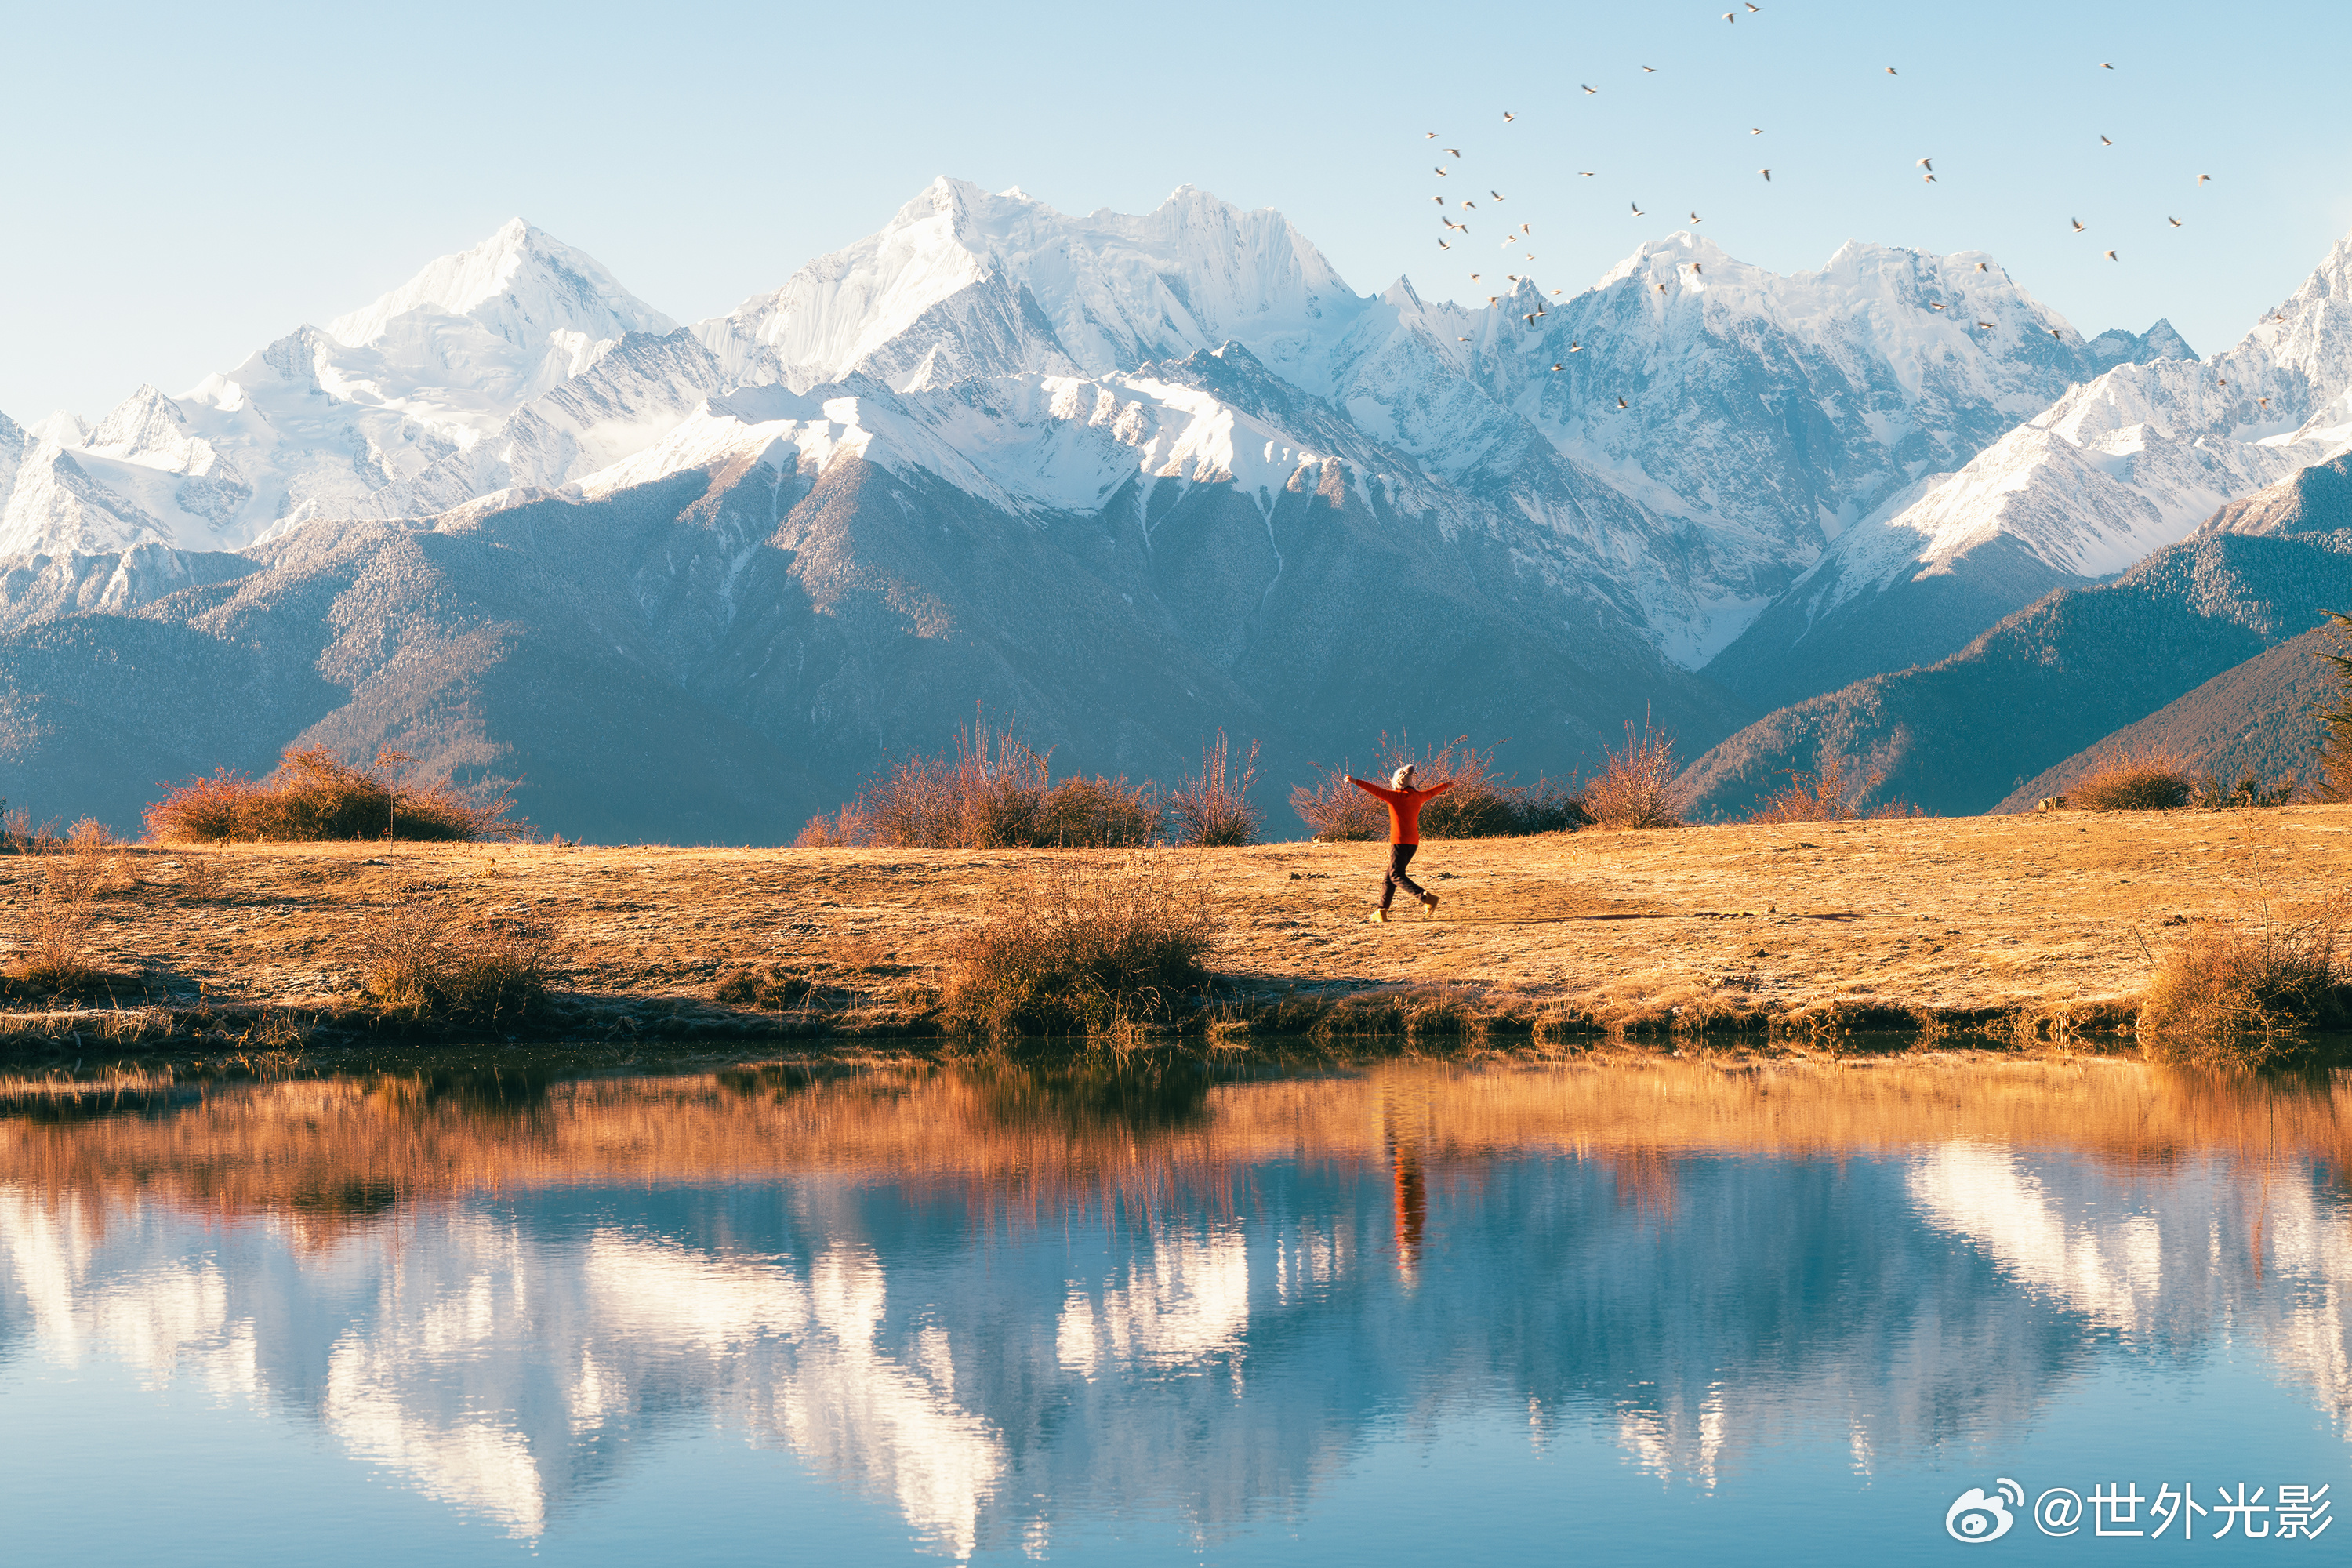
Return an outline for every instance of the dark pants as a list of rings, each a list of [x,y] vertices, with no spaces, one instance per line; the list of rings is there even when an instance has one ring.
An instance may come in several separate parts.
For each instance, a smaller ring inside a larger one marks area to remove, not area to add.
[[[1423,890],[1406,876],[1406,868],[1419,846],[1415,844],[1391,844],[1391,860],[1384,882],[1380,907],[1383,910],[1389,909],[1395,892],[1400,888],[1418,900],[1423,896]]]

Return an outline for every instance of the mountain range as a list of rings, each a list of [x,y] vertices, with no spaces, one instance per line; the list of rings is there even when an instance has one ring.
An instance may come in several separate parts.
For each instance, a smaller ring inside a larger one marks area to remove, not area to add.
[[[1381,732],[1502,742],[1505,766],[1558,776],[1590,766],[1627,721],[1657,721],[1698,752],[1785,705],[1944,658],[2047,592],[2096,584],[2177,543],[2219,505],[2352,447],[2351,241],[2231,351],[2199,362],[2168,325],[2084,338],[1988,258],[1847,244],[1820,271],[1775,276],[1685,232],[1651,242],[1581,291],[1506,273],[1484,309],[1425,300],[1406,279],[1360,296],[1286,220],[1183,187],[1150,215],[1063,215],[1025,195],[940,179],[866,238],[722,315],[683,327],[633,297],[595,260],[520,221],[326,327],[303,326],[175,398],[144,386],[94,425],[70,414],[0,426],[0,795],[129,826],[158,782],[218,767],[263,768],[285,744],[392,745],[462,773],[522,776],[531,816],[574,836],[777,841],[895,756],[938,746],[976,704],[1018,721],[1064,765],[1172,780],[1215,730],[1262,737],[1276,793],[1309,764],[1367,756]]]

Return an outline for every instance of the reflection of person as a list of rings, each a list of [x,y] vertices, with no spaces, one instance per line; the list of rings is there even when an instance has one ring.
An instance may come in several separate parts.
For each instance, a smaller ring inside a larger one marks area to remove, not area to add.
[[[1387,788],[1350,776],[1349,782],[1381,800],[1388,809],[1391,822],[1391,858],[1379,908],[1370,918],[1375,923],[1384,922],[1395,891],[1400,888],[1419,900],[1433,914],[1439,901],[1436,896],[1423,889],[1406,876],[1406,868],[1420,845],[1419,818],[1423,803],[1451,787],[1451,779],[1423,791],[1412,788],[1413,763],[1396,769]]]

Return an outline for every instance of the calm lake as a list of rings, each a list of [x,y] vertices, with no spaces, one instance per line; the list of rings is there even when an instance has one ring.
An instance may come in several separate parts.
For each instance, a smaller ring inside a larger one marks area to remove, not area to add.
[[[2226,1079],[2118,1061],[1738,1067],[1666,1059],[1570,1066],[1404,1062],[1302,1073],[748,1069],[672,1077],[392,1072],[277,1083],[0,1094],[0,1559],[28,1563],[1114,1562],[1138,1563],[1993,1560],[2190,1555],[2338,1560],[2352,1395],[2352,1076]]]

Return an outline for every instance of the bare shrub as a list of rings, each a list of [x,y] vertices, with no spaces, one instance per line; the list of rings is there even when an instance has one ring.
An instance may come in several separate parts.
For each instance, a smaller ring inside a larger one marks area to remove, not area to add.
[[[1110,866],[1048,865],[1034,872],[1023,897],[999,906],[967,931],[955,945],[940,1014],[952,1027],[994,1033],[1065,1029],[1106,1036],[1172,1017],[1185,998],[1201,991],[1209,980],[1204,962],[1220,933],[1218,916],[1165,856],[1153,854]]]
[[[2177,757],[2165,752],[2129,752],[2121,753],[2069,788],[2066,797],[2071,805],[2094,811],[2173,810],[2189,804],[2194,791],[2188,767]]]
[[[2294,773],[2288,773],[2273,781],[2265,782],[2257,773],[2248,770],[2234,785],[2225,784],[2219,774],[2209,769],[2194,786],[2190,804],[2206,810],[2278,807],[2293,804],[2305,790]]]
[[[530,913],[484,915],[431,905],[406,905],[371,923],[356,954],[362,986],[382,1010],[420,1022],[491,1027],[518,1022],[544,1002],[556,956],[553,931]]]
[[[1130,847],[1149,843],[1159,834],[1160,812],[1150,786],[1129,786],[1124,778],[1071,776],[1053,783],[1046,755],[1032,749],[1010,726],[992,733],[983,717],[956,736],[951,755],[904,759],[864,789],[856,800],[823,828],[815,819],[803,832],[832,837],[832,841],[890,847],[968,848],[1053,847]]]
[[[182,871],[177,886],[180,896],[190,901],[209,901],[218,897],[224,887],[226,879],[220,862],[214,858],[188,855],[184,858]]]
[[[34,837],[28,812],[25,807],[10,807],[5,797],[0,797],[0,853],[24,854],[32,852]]]
[[[1833,747],[1824,746],[1818,752],[1814,773],[1791,772],[1790,787],[1761,801],[1748,820],[1761,825],[1900,817],[1920,815],[1916,807],[1899,802],[1886,802],[1866,809],[1864,804],[1885,780],[1883,769],[1857,778],[1851,771],[1853,764]]]
[[[1589,825],[1594,818],[1572,792],[1540,779],[1533,785],[1519,785],[1495,771],[1490,749],[1472,747],[1461,737],[1424,754],[1383,734],[1377,776],[1384,779],[1407,763],[1415,768],[1415,788],[1427,789],[1444,783],[1451,787],[1424,805],[1420,820],[1423,838],[1454,839],[1523,836]],[[1321,839],[1358,840],[1383,837],[1389,829],[1386,808],[1378,799],[1351,784],[1344,763],[1310,786],[1294,787],[1291,806]]]
[[[1619,829],[1643,829],[1681,826],[1682,802],[1675,783],[1677,773],[1672,737],[1645,724],[1638,731],[1628,721],[1624,749],[1609,752],[1601,771],[1583,785],[1582,806],[1601,826]]]
[[[509,793],[462,789],[449,782],[419,782],[400,773],[412,760],[399,752],[380,752],[370,770],[349,766],[323,747],[289,749],[270,776],[258,782],[222,770],[210,779],[192,780],[147,807],[143,816],[149,837],[164,842],[283,841],[295,842],[391,838],[430,841],[512,840],[530,837],[530,826],[509,816],[513,803]]]
[[[867,842],[867,823],[854,805],[845,805],[835,814],[820,813],[810,818],[793,840],[793,847],[842,847]]]
[[[92,914],[87,898],[74,896],[63,883],[52,879],[37,893],[22,917],[20,952],[8,974],[24,991],[69,993],[79,991],[99,977],[91,950]]]
[[[1262,816],[1248,799],[1248,792],[1255,779],[1260,745],[1255,739],[1238,772],[1232,767],[1226,734],[1220,729],[1213,743],[1204,749],[1202,772],[1183,780],[1170,795],[1166,813],[1170,842],[1189,847],[1232,847],[1255,844],[1262,826]]]
[[[2265,918],[2249,929],[2206,928],[2193,932],[2161,956],[2143,1000],[2138,1029],[2159,1052],[2256,1065],[2279,1050],[2283,1035],[2333,1011],[2341,910],[2333,908],[2316,919],[2284,924]]]
[[[1320,840],[1360,841],[1378,838],[1387,833],[1388,816],[1381,803],[1349,783],[1346,763],[1328,771],[1313,785],[1294,785],[1289,800],[1293,809]]]

